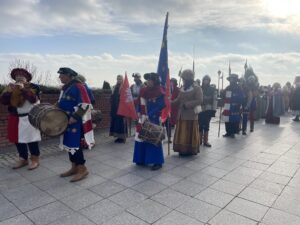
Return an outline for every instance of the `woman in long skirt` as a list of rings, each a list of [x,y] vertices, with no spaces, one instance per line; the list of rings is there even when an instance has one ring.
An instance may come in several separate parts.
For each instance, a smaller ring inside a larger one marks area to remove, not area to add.
[[[194,72],[191,70],[183,70],[181,77],[183,81],[183,86],[180,91],[179,95],[172,103],[173,106],[176,105],[178,106],[178,114],[176,127],[173,144],[173,150],[183,156],[186,155],[195,155],[200,152],[200,140],[198,120],[198,114],[201,110],[201,107],[203,96],[201,87],[194,85]]]
[[[152,123],[159,125],[160,121],[160,117],[161,111],[165,106],[164,97],[164,92],[161,87],[159,78],[158,74],[154,73],[148,73],[144,75],[144,78],[147,82],[147,87],[141,89],[140,95],[137,101],[139,105],[139,119],[138,123],[136,127],[136,131],[134,151],[133,162],[141,166],[152,165],[151,168],[153,170],[157,170],[161,168],[164,162],[163,149],[161,141],[158,145],[152,144],[144,141],[139,138],[139,133],[145,120],[148,120]]]

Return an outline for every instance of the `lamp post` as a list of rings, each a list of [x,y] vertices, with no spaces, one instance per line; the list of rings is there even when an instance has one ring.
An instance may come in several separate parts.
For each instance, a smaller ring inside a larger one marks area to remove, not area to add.
[[[217,73],[218,73],[218,97],[220,97],[220,78],[221,72],[219,69]]]

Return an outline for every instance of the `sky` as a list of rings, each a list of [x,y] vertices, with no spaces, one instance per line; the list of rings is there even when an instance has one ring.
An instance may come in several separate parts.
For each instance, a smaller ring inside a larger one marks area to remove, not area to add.
[[[230,62],[232,73],[243,75],[245,60],[252,67],[259,78],[260,83],[264,85],[280,82],[282,85],[289,81],[293,82],[295,76],[300,74],[300,0],[150,0],[17,0],[0,0],[0,83],[9,83],[9,69],[18,60],[31,64],[38,68],[33,81],[53,85],[59,85],[57,70],[61,67],[70,67],[87,78],[87,83],[93,87],[102,87],[104,79],[114,85],[116,81],[116,75],[127,73],[132,84],[131,74],[137,72],[142,74],[156,71],[162,38],[163,28],[166,12],[169,12],[168,46],[169,54],[169,66],[171,77],[177,78],[180,68],[191,69],[194,58],[196,78],[202,79],[203,75],[210,74],[213,83],[217,83],[217,71],[222,71],[224,77],[228,76],[228,67]],[[227,85],[226,79],[223,85]]]

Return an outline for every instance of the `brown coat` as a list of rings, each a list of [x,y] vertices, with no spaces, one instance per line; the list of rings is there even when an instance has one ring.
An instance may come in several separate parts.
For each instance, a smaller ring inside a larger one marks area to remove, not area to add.
[[[172,102],[172,106],[178,106],[178,115],[177,120],[179,120],[179,118],[183,120],[197,120],[199,115],[195,113],[194,110],[195,107],[202,104],[203,99],[203,95],[201,87],[197,86],[192,86],[192,87],[185,91],[181,89],[178,97],[173,101]]]

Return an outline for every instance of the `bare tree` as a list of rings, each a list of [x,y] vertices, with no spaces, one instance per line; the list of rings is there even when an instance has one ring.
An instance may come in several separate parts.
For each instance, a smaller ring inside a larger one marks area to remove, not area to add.
[[[9,72],[8,76],[3,79],[5,84],[9,83],[11,80],[10,76],[10,72],[15,68],[23,68],[30,72],[32,74],[33,80],[36,83],[40,85],[50,86],[52,85],[53,86],[57,85],[57,80],[53,79],[52,78],[50,71],[38,71],[38,69],[34,64],[29,61],[25,61],[20,59],[14,59],[9,65]]]

